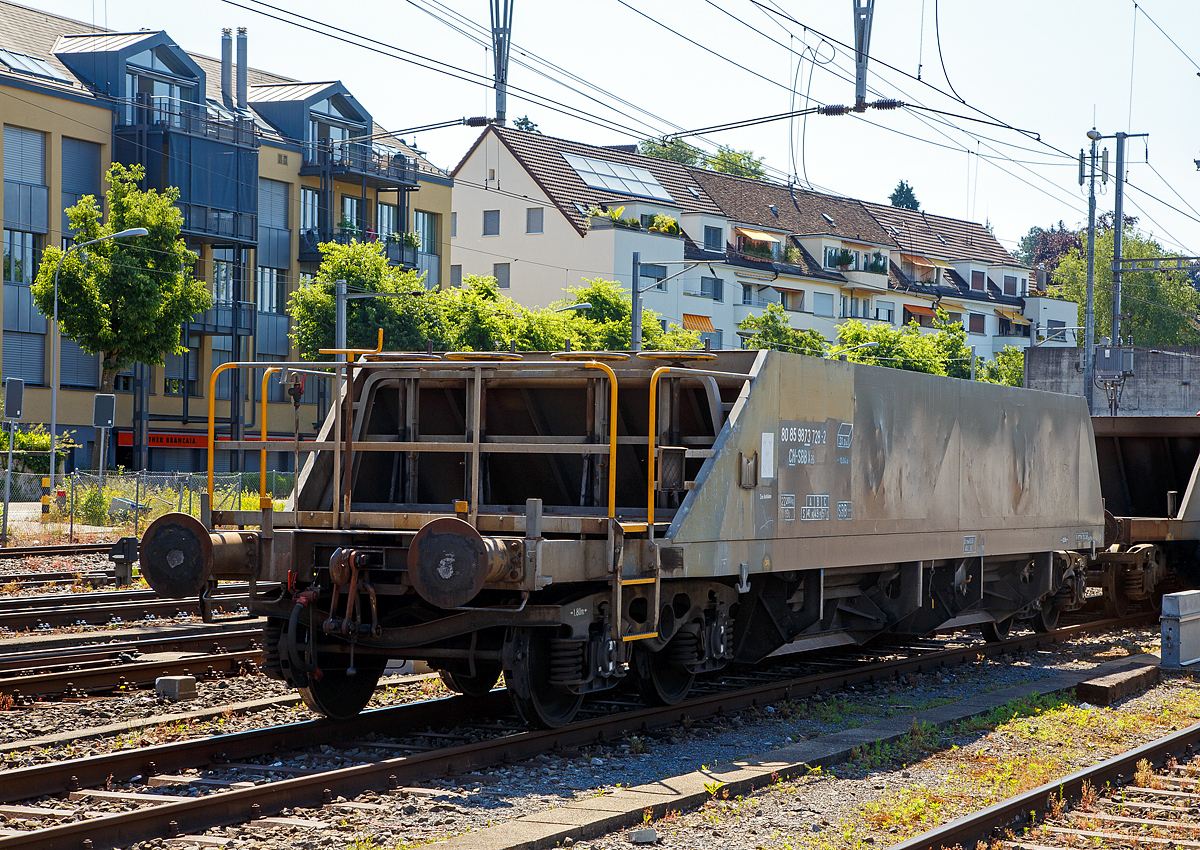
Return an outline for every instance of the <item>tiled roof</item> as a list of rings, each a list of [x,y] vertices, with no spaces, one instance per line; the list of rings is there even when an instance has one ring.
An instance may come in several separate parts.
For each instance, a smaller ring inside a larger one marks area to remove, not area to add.
[[[689,167],[693,178],[731,220],[800,235],[826,234],[851,241],[858,240],[873,244],[894,245],[894,240],[866,210],[859,201],[806,191],[796,188]],[[778,213],[770,211],[773,204]]]
[[[991,264],[1020,265],[998,242],[989,230],[979,223],[863,201],[864,206],[882,226],[888,229],[891,241],[899,245],[902,252],[932,257],[948,261],[978,260]]]
[[[835,271],[824,268],[794,236],[790,242],[801,251],[800,262],[795,264],[785,264],[792,268],[799,269],[804,275],[815,278],[843,282],[847,281],[845,276]]]
[[[103,32],[103,28],[94,27],[90,24],[9,2],[0,2],[0,49],[6,49],[44,60],[73,79],[69,71],[53,54],[54,46],[63,34],[87,34]]]
[[[337,83],[333,81],[301,83],[292,82],[250,86],[248,92],[248,103],[299,101],[321,92]]]
[[[519,161],[552,201],[581,234],[586,231],[585,215],[574,205],[578,204],[586,208],[594,205],[619,206],[643,199],[588,187],[563,157],[563,152],[645,169],[651,172],[683,212],[702,212],[721,216],[721,211],[697,185],[688,168],[677,163],[621,151],[493,125],[484,132],[451,173],[456,177],[473,152],[489,134],[495,134]],[[689,186],[696,190],[694,195]]]
[[[105,33],[66,35],[59,38],[53,49],[53,53],[73,53],[114,52],[139,43],[159,33],[155,31],[144,30],[139,32],[125,33]]]

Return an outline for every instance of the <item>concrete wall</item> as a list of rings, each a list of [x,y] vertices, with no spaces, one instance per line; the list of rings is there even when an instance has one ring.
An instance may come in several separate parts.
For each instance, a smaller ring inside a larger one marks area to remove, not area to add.
[[[1125,383],[1117,415],[1162,416],[1192,416],[1200,412],[1200,345],[1153,349],[1137,347],[1134,351],[1133,375]],[[1083,395],[1082,348],[1041,346],[1028,350],[1025,363],[1026,387],[1071,395]],[[1093,412],[1102,415],[1108,412],[1108,407],[1104,391],[1096,387],[1093,394]]]

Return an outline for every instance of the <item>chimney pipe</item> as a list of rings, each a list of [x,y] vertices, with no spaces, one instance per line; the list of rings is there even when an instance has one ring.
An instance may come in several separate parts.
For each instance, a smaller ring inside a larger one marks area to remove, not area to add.
[[[245,27],[239,27],[237,31],[237,107],[241,110],[246,110],[248,102],[247,31]]]
[[[221,99],[225,106],[231,108],[233,104],[232,91],[232,66],[233,52],[232,29],[223,27],[222,31],[221,54]]]

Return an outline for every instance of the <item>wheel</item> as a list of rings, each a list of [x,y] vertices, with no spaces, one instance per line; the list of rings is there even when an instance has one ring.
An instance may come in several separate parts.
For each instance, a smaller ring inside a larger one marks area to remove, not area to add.
[[[465,670],[439,670],[439,676],[446,687],[454,691],[467,696],[481,696],[490,692],[497,682],[502,671],[499,662],[475,662],[476,675],[472,676]]]
[[[1131,601],[1118,581],[1114,587],[1105,589],[1104,600],[1105,616],[1111,618],[1123,618],[1127,616],[1131,606]]]
[[[373,656],[356,653],[354,676],[348,675],[349,654],[318,652],[318,664],[322,674],[319,679],[314,675],[309,675],[307,686],[297,689],[305,704],[313,711],[333,720],[348,720],[358,715],[370,700],[388,660],[381,656]]]
[[[516,627],[510,630],[505,641],[505,676],[507,689],[515,709],[523,721],[530,726],[546,728],[558,728],[570,722],[582,704],[583,696],[552,682],[552,630],[543,628]]]
[[[1031,625],[1036,632],[1043,633],[1054,631],[1058,627],[1061,611],[1055,606],[1052,598],[1043,599],[1040,607],[1031,620]]]
[[[983,637],[987,642],[992,643],[999,642],[1007,639],[1011,631],[1014,618],[1011,616],[1002,620],[988,623],[983,623],[980,628]]]
[[[685,666],[686,661],[696,659],[698,641],[695,634],[680,631],[660,652],[650,652],[641,647],[636,648],[633,654],[631,667],[642,699],[649,705],[659,706],[676,704],[684,700],[694,681],[695,674]]]

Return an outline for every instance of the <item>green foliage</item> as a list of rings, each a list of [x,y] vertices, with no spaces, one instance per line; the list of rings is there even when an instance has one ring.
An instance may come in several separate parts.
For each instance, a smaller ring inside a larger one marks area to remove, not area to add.
[[[976,377],[981,381],[1018,387],[1023,386],[1024,370],[1024,357],[1025,349],[1017,346],[1006,346],[993,360],[982,360],[977,364]]]
[[[680,235],[681,233],[677,220],[672,216],[661,214],[655,214],[652,222],[648,230],[654,232],[658,232],[673,235]]]
[[[873,253],[866,270],[871,273],[882,274],[887,274],[887,263],[881,252],[877,251]]]
[[[683,140],[678,138],[664,139],[648,139],[641,141],[638,145],[638,154],[649,156],[682,164],[688,166],[698,166],[702,164],[704,156],[702,151]]]
[[[351,348],[374,348],[379,327],[384,329],[384,348],[390,351],[423,351],[428,341],[439,351],[467,350],[480,351],[506,350],[513,344],[519,350],[563,350],[569,342],[574,349],[629,349],[632,312],[630,296],[619,283],[597,279],[569,291],[570,297],[545,309],[526,308],[500,291],[493,277],[468,276],[460,288],[424,291],[420,275],[389,266],[378,245],[353,242],[347,245],[321,244],[324,259],[316,278],[293,293],[288,306],[294,320],[293,340],[306,359],[327,360],[333,355],[320,355],[319,349],[333,346],[335,314],[334,281],[344,278],[350,291],[393,292],[393,297],[350,300],[347,307],[347,342]],[[650,349],[698,348],[699,334],[672,326],[664,333],[653,310],[644,310],[643,347]],[[592,304],[589,310],[558,312],[562,308],[581,303]]]
[[[1017,251],[1013,253],[1017,260],[1024,265],[1032,267],[1044,265],[1047,271],[1052,272],[1063,257],[1073,249],[1077,250],[1081,249],[1080,233],[1067,229],[1061,219],[1056,226],[1052,225],[1048,230],[1035,225],[1019,241]]]
[[[848,249],[842,248],[837,253],[834,259],[834,265],[841,267],[847,267],[854,263],[854,254]]]
[[[892,206],[916,211],[920,209],[920,205],[911,186],[905,180],[900,180],[895,188],[889,197],[890,202]]]
[[[754,156],[752,150],[736,150],[729,146],[721,145],[716,155],[704,159],[704,167],[710,170],[732,175],[756,179],[765,179],[766,173],[763,164],[764,158]]]
[[[109,499],[101,487],[87,489],[86,494],[80,503],[79,512],[84,524],[95,526],[108,526],[108,513]]]
[[[44,474],[50,474],[50,437],[46,426],[40,423],[30,427],[16,430],[14,447],[14,471],[20,471]],[[60,460],[65,454],[63,448],[71,444],[71,433],[60,436],[58,453]],[[3,430],[0,434],[0,453],[7,453],[10,433]]]
[[[1130,316],[1122,322],[1122,334],[1141,346],[1200,344],[1200,296],[1183,270],[1147,270],[1122,273],[1122,312]],[[1112,265],[1114,230],[1108,229],[1098,234],[1096,242],[1094,295],[1095,315],[1095,337],[1112,336]],[[1086,298],[1086,232],[1081,232],[1082,245],[1067,252],[1054,271],[1049,294],[1075,301],[1078,305],[1078,325],[1083,327]],[[1170,253],[1152,238],[1126,223],[1121,252],[1124,259],[1160,257]]]
[[[513,123],[514,129],[536,134],[541,134],[538,129],[538,124],[534,123],[527,115],[516,119]]]
[[[799,330],[792,328],[786,312],[780,304],[772,303],[758,316],[751,315],[738,324],[741,331],[752,331],[753,335],[747,339],[745,344],[747,348],[776,350],[821,357],[825,356],[827,346],[824,339],[819,332],[813,329]]]
[[[109,221],[104,223],[95,197],[85,196],[66,213],[80,243],[134,227],[148,228],[149,236],[107,240],[64,256],[61,248],[47,247],[31,292],[41,313],[53,315],[55,269],[63,258],[59,282],[58,313],[63,336],[76,341],[86,352],[102,355],[103,374],[102,391],[111,393],[115,374],[137,362],[163,366],[166,355],[187,350],[180,346],[180,324],[211,306],[206,284],[193,278],[191,270],[197,258],[179,237],[183,217],[175,205],[180,193],[173,187],[162,193],[136,188],[145,175],[143,167],[113,163],[107,174]]]
[[[836,356],[843,350],[873,342],[877,345],[846,352],[848,361],[951,377],[970,378],[971,349],[966,345],[966,334],[960,322],[950,322],[946,313],[940,310],[934,324],[935,334],[924,334],[915,321],[899,329],[887,323],[865,324],[856,320],[845,321],[838,329],[840,344],[831,349],[830,356]]]
[[[790,265],[797,266],[801,264],[803,255],[801,249],[795,245],[789,245],[784,249],[783,256],[784,262]]]

